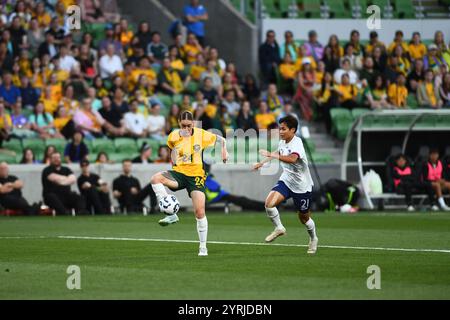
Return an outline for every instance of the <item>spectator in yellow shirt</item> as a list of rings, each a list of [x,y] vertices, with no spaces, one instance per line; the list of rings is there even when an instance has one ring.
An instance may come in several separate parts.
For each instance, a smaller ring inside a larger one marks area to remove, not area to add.
[[[406,76],[400,73],[397,77],[396,82],[391,84],[390,85],[388,89],[388,96],[390,104],[398,108],[406,108],[407,97],[408,95],[408,90],[406,86]]]
[[[292,59],[291,54],[287,51],[281,64],[280,63],[279,70],[281,76],[286,84],[287,90],[286,90],[289,95],[293,95],[294,91],[294,83],[298,70]]]
[[[134,36],[133,31],[129,30],[128,21],[125,19],[121,19],[120,24],[121,33],[120,34],[120,41],[122,45],[122,46],[126,47],[130,44],[133,37]]]
[[[371,31],[370,34],[370,38],[369,42],[366,46],[365,51],[366,55],[372,55],[373,49],[378,46],[382,48],[384,52],[386,49],[385,44],[382,42],[378,40],[378,33],[375,31]]]
[[[180,71],[184,71],[185,67],[185,66],[179,54],[178,48],[175,46],[170,46],[168,52],[169,58],[171,61],[171,66],[172,68]]]
[[[392,55],[396,57],[398,62],[397,65],[397,72],[399,72],[405,75],[406,76],[409,72],[411,65],[409,59],[407,55],[404,51],[402,46],[401,45],[397,45],[394,50],[393,54]]]
[[[266,102],[262,100],[259,103],[259,111],[257,115],[256,113],[255,120],[255,121],[259,130],[266,130],[272,124],[276,122],[276,118],[274,114],[270,112],[269,108]]]
[[[202,53],[198,53],[196,57],[196,61],[191,64],[190,74],[192,78],[196,81],[200,81],[202,73],[203,73],[207,70],[206,63],[204,56]]]
[[[150,61],[148,57],[142,57],[139,63],[139,67],[131,71],[131,80],[134,85],[137,85],[140,77],[143,75],[145,75],[152,86],[155,87],[157,84],[157,76],[156,74],[151,67]]]
[[[51,86],[46,86],[43,90],[40,101],[44,106],[44,109],[45,113],[54,114],[58,107],[58,102],[53,100],[52,97],[52,90]]]
[[[427,52],[427,48],[426,47],[421,41],[421,37],[419,32],[414,32],[412,38],[412,39],[408,47],[410,55],[411,60],[421,59],[425,56]]]
[[[188,37],[187,38],[187,42],[183,47],[183,53],[185,54],[184,59],[188,64],[195,62],[199,53],[203,52],[203,49],[198,41],[196,37],[193,33],[189,33]]]
[[[394,40],[393,41],[389,46],[387,50],[388,52],[388,54],[390,54],[394,51],[397,46],[397,45],[401,45],[405,53],[408,53],[408,44],[404,41],[403,40],[404,35],[402,31],[401,30],[397,30],[399,31],[396,31]]]
[[[339,98],[339,104],[343,107],[351,110],[358,107],[357,100],[357,98],[358,90],[355,85],[350,84],[350,78],[348,74],[343,74],[341,78],[341,84],[336,87],[336,92]]]
[[[52,18],[51,18],[50,14],[46,12],[44,2],[38,2],[36,6],[34,16],[37,20],[39,25],[39,27],[44,29],[48,27],[50,24]]]
[[[419,86],[417,90],[417,97],[420,107],[432,108],[436,109],[442,107],[442,101],[439,94],[439,89],[434,83],[434,75],[433,70],[429,69],[425,71],[425,79]]]
[[[0,148],[2,147],[2,143],[9,138],[9,134],[11,133],[12,127],[12,121],[10,115],[6,112],[5,108],[5,104],[1,101],[0,102]]]

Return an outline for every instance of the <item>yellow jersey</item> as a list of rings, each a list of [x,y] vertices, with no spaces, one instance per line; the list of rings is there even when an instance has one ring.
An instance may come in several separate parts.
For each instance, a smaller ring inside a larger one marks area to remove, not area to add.
[[[175,151],[176,156],[176,160],[172,167],[174,171],[190,177],[205,177],[205,172],[203,166],[203,150],[208,147],[213,146],[216,142],[217,136],[214,134],[199,128],[194,128],[192,136],[188,137],[182,137],[179,130],[172,131],[168,137],[167,146],[173,151]]]

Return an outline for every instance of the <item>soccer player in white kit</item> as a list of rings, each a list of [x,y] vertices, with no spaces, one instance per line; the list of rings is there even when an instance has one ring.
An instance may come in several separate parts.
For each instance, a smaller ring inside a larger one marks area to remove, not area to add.
[[[254,169],[258,171],[265,163],[275,159],[279,160],[283,169],[283,172],[278,182],[268,195],[265,204],[267,214],[275,227],[274,231],[266,237],[265,241],[268,243],[272,242],[277,238],[286,234],[286,230],[281,221],[277,206],[287,199],[292,197],[301,223],[305,225],[310,238],[307,253],[312,254],[317,252],[318,239],[316,233],[315,224],[311,217],[310,209],[313,185],[313,181],[308,166],[308,162],[302,140],[295,135],[298,127],[298,120],[292,116],[287,116],[279,120],[279,127],[280,141],[278,151],[274,152],[270,152],[266,150],[260,150],[260,154],[267,158],[261,162],[254,165]]]

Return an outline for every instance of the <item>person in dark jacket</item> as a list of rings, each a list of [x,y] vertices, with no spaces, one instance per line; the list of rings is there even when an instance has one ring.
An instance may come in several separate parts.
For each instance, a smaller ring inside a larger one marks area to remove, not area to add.
[[[64,155],[66,163],[70,164],[71,163],[79,163],[83,160],[87,159],[88,154],[89,156],[89,151],[87,146],[86,145],[83,141],[83,136],[82,132],[78,131],[76,131],[73,136],[72,142],[68,143],[65,148]]]
[[[132,160],[123,160],[123,174],[113,181],[113,195],[119,202],[121,211],[132,212],[138,212],[142,211],[144,198],[150,197],[150,212],[152,213],[156,212],[157,198],[150,183],[142,189],[139,180],[131,175],[132,164]]]
[[[99,175],[90,172],[89,167],[90,164],[88,160],[82,160],[80,163],[80,167],[82,172],[80,176],[78,177],[77,182],[78,187],[81,194],[85,199],[87,208],[89,212],[93,211],[97,214],[111,214],[111,203],[109,195],[109,191],[108,186],[106,182],[100,179]]]
[[[413,205],[412,196],[413,193],[425,193],[428,195],[430,204],[433,210],[437,209],[436,208],[433,188],[429,182],[425,181],[420,181],[414,173],[412,166],[408,162],[406,156],[403,154],[399,154],[395,159],[394,165],[392,171],[392,177],[394,185],[394,190],[399,194],[404,194],[406,199],[407,209],[411,212],[416,210]]]
[[[150,158],[152,155],[152,149],[150,145],[147,144],[149,143],[144,142],[140,150],[140,155],[134,159],[133,159],[132,163],[148,164],[153,162]]]
[[[276,40],[276,35],[273,30],[269,30],[266,34],[266,41],[260,46],[259,51],[259,60],[260,68],[264,78],[266,84],[272,83],[276,81],[275,71],[281,61],[280,55],[280,51],[279,46]]]

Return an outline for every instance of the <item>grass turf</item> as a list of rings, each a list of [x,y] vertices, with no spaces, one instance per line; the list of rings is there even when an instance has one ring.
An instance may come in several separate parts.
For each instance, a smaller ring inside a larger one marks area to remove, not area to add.
[[[198,240],[193,216],[182,214],[180,223],[166,228],[161,227],[156,223],[161,216],[143,216],[28,218],[0,217],[0,299],[450,299],[450,253],[320,248],[320,245],[428,249],[450,249],[450,215],[441,213],[417,213],[413,214],[385,213],[361,213],[356,215],[318,214],[314,216],[320,240],[318,253],[314,256],[307,256],[305,247],[209,244],[209,257],[197,257],[198,243],[63,239],[56,236],[75,236],[189,240]],[[237,213],[228,215],[209,214],[209,240],[215,241],[260,243],[273,227],[263,213]],[[282,218],[288,230],[288,235],[277,240],[277,244],[307,244],[309,236],[293,214],[283,214]],[[78,265],[81,269],[81,290],[67,290],[66,285],[67,275],[66,270],[69,265]],[[366,284],[368,276],[367,269],[371,264],[381,267],[381,290],[368,290]]]

